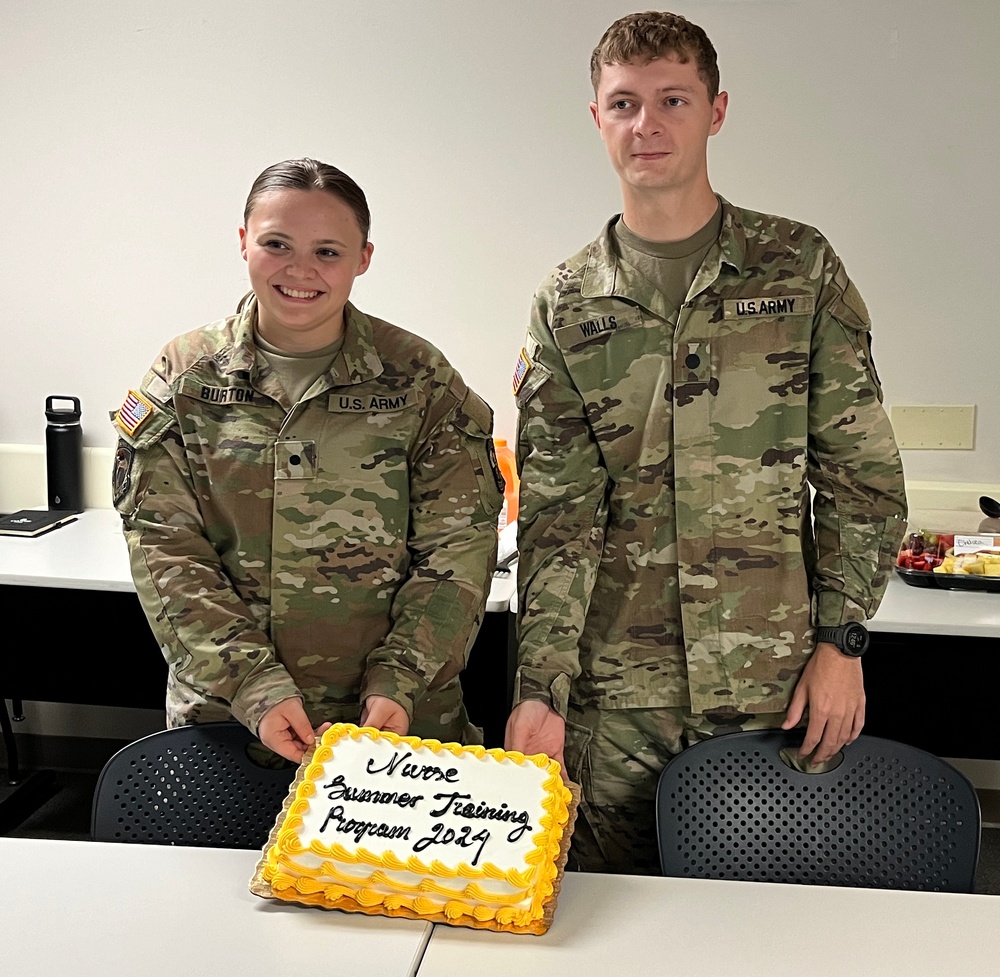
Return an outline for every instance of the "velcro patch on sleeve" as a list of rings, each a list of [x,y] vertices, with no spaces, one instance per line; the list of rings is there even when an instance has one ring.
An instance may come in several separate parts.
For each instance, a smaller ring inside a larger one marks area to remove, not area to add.
[[[472,390],[467,388],[465,397],[462,403],[460,412],[456,419],[458,426],[467,433],[473,434],[481,437],[489,437],[493,429],[493,412],[489,405],[477,394]]]
[[[130,436],[134,436],[153,415],[155,409],[153,404],[140,393],[134,390],[129,390],[121,406],[116,413],[115,420],[120,429]]]
[[[533,366],[526,349],[522,347],[516,363],[512,379],[512,387],[514,395],[516,396]]]
[[[112,481],[113,491],[113,502],[116,507],[123,500],[131,486],[131,474],[134,457],[134,450],[124,440],[119,439],[115,457]]]

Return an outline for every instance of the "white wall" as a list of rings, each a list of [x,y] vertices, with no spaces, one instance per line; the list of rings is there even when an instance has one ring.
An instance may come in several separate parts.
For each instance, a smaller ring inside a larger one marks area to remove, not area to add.
[[[440,346],[496,409],[498,435],[510,437],[515,423],[508,382],[533,289],[550,267],[593,237],[617,204],[617,185],[587,111],[589,54],[608,22],[641,4],[595,0],[366,0],[296,0],[170,0],[0,0],[0,201],[5,244],[0,273],[4,350],[0,372],[0,442],[42,443],[46,394],[75,394],[83,400],[86,445],[111,446],[114,437],[106,418],[169,337],[230,312],[247,285],[235,234],[248,186],[264,165],[307,154],[342,166],[366,188],[372,208],[375,262],[354,293],[361,307],[423,334]],[[742,205],[784,213],[819,226],[834,243],[866,298],[876,324],[874,350],[889,403],[977,403],[976,450],[904,453],[908,478],[996,482],[1000,476],[1000,399],[995,394],[993,259],[999,251],[1000,126],[993,102],[1000,87],[1000,5],[988,0],[715,0],[675,8],[705,27],[716,44],[731,105],[727,124],[712,145],[712,179],[718,191]]]

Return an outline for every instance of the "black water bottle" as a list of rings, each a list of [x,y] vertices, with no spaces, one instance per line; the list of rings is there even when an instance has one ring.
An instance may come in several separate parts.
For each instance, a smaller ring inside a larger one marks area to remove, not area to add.
[[[83,464],[81,414],[80,401],[75,397],[49,396],[46,400],[46,453],[48,504],[50,510],[83,511]],[[56,402],[72,402],[72,407],[56,407]]]

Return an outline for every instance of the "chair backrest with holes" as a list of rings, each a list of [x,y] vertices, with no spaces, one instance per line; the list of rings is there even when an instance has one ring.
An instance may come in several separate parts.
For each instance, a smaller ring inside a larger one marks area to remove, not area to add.
[[[671,876],[961,892],[972,892],[978,858],[981,822],[978,798],[971,784],[959,771],[927,752],[889,740],[863,736],[842,750],[842,763],[823,773],[803,773],[784,763],[781,750],[797,751],[803,731],[769,730],[722,735],[693,745],[674,758],[661,774],[656,801],[662,874]]]
[[[123,748],[106,763],[97,783],[92,811],[92,837],[97,841],[187,845],[204,847],[263,848],[297,768],[265,750],[243,725],[228,722],[185,726],[154,733]]]

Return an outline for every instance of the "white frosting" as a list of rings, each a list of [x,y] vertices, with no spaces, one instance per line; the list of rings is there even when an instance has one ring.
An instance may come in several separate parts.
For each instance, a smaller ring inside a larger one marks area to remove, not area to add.
[[[269,853],[272,886],[281,891],[291,884],[300,892],[321,890],[329,903],[344,895],[363,904],[419,899],[422,906],[454,907],[459,904],[478,918],[491,918],[498,910],[535,911],[550,889],[551,857],[544,866],[553,818],[547,813],[553,774],[549,761],[539,762],[499,751],[451,752],[347,727],[334,727],[323,740],[288,813],[277,844]]]
[[[413,854],[425,862],[436,860],[452,865],[467,863],[477,868],[487,863],[506,869],[526,869],[525,857],[534,849],[533,835],[539,831],[546,772],[533,764],[519,764],[487,754],[480,758],[470,754],[434,753],[425,748],[391,743],[387,739],[355,741],[346,737],[333,746],[333,757],[325,763],[322,777],[313,778],[316,788],[298,834],[305,848],[314,840],[327,847],[338,844],[354,853],[359,847],[379,856],[390,852],[403,859]],[[358,842],[356,833],[341,830],[352,822],[380,822],[410,830],[408,839],[383,839],[367,832]],[[344,788],[421,798],[410,806],[343,799]],[[512,812],[518,820],[467,816],[455,813],[456,804],[460,810]],[[497,767],[518,769],[515,775],[502,776]],[[443,839],[437,843],[426,843],[429,838]]]

